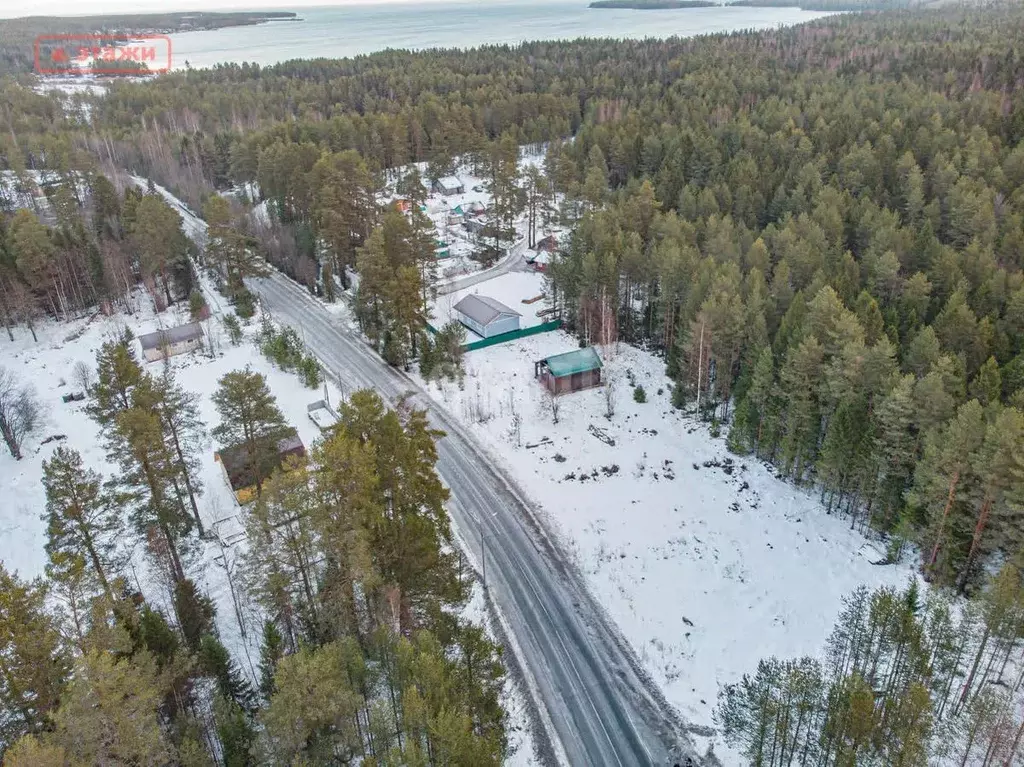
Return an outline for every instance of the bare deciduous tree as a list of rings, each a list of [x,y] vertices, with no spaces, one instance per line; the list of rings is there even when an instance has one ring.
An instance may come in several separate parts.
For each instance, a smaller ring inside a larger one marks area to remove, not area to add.
[[[0,433],[12,456],[19,461],[22,457],[21,446],[24,438],[36,428],[40,419],[40,406],[34,390],[30,385],[21,385],[10,371],[0,368]]]
[[[606,418],[611,419],[615,412],[615,397],[617,380],[616,377],[609,373],[605,378],[603,391],[606,407]]]
[[[92,387],[94,375],[93,374],[93,368],[82,360],[78,360],[73,367],[71,376],[72,382],[84,392],[88,394]]]
[[[560,397],[548,388],[545,388],[548,407],[555,425],[559,423],[560,406],[561,404]]]

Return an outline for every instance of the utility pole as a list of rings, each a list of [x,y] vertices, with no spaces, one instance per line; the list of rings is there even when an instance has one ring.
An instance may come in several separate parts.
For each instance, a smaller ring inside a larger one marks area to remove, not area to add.
[[[481,548],[482,572],[483,587],[485,591],[487,590],[486,569],[486,555],[484,531],[481,528],[480,532]]]
[[[700,416],[700,408],[701,386],[702,373],[703,351],[703,345],[705,324],[702,319],[702,321],[699,348],[698,365],[697,388],[696,408],[698,419]]]

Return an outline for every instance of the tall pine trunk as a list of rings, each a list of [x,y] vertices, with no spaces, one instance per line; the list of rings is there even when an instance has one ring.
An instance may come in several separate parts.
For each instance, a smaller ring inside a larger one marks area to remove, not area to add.
[[[993,501],[990,495],[986,494],[975,528],[970,549],[967,558],[957,579],[956,587],[962,593],[964,590],[972,568],[974,559],[977,553],[989,518]]]
[[[935,542],[927,564],[928,569],[933,568],[938,556],[939,550],[945,536],[945,530],[948,517],[955,498],[956,491],[960,478],[960,471],[958,468],[954,473],[949,486],[948,497],[936,536]]]

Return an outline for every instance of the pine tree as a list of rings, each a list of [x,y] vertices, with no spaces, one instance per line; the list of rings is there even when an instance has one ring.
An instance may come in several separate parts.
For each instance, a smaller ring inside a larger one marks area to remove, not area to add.
[[[923,456],[916,469],[913,489],[908,495],[908,502],[924,512],[927,522],[923,544],[928,552],[923,567],[930,576],[945,580],[953,577],[957,563],[950,560],[956,552],[949,552],[940,560],[950,532],[951,517],[962,502],[962,495],[958,498],[962,483],[969,479],[970,456],[982,443],[985,430],[981,405],[974,399],[959,408],[956,416],[944,427],[934,432],[926,438]]]
[[[342,406],[339,430],[354,440],[393,448],[376,452],[377,502],[373,505],[376,515],[368,525],[370,548],[374,553],[374,565],[384,588],[398,588],[399,624],[403,632],[438,618],[439,602],[461,600],[463,587],[458,578],[453,554],[442,546],[450,539],[450,523],[443,505],[449,494],[439,480],[435,467],[437,456],[435,440],[442,434],[430,428],[425,412],[403,406],[397,411],[387,411],[377,393],[359,390]]]
[[[519,186],[518,147],[514,138],[510,133],[506,133],[490,146],[486,157],[487,165],[485,187],[491,198],[491,226],[494,240],[489,259],[497,259],[503,242],[511,241],[515,237],[514,221],[523,208],[523,193]]]
[[[784,415],[782,426],[783,434],[781,446],[783,460],[788,472],[797,480],[801,478],[807,465],[813,461],[820,429],[820,421],[818,389],[821,378],[824,348],[814,337],[806,339],[790,352],[780,375],[783,390],[786,394],[787,403],[783,410]]]
[[[221,419],[221,423],[213,429],[213,434],[224,447],[242,446],[245,450],[249,473],[253,478],[258,495],[262,494],[263,484],[277,465],[278,443],[287,430],[286,422],[263,376],[247,367],[243,370],[230,372],[218,380],[219,388],[211,398]]]
[[[42,583],[21,581],[17,576],[9,573],[0,564],[0,701],[3,711],[0,721],[0,741],[9,744],[25,733],[37,733],[49,727],[68,675],[69,658],[56,622],[46,609],[46,589]]]
[[[310,517],[317,502],[311,476],[303,462],[290,466],[290,470],[277,473],[265,484],[263,493],[257,500],[246,520],[246,528],[250,544],[244,558],[246,577],[254,591],[271,610],[279,599],[284,599],[289,611],[295,610],[308,627],[314,627],[317,621],[317,569],[315,564],[319,559],[318,543]]]
[[[176,493],[175,483],[177,469],[166,445],[159,416],[151,407],[150,387],[146,385],[140,395],[138,386],[132,393],[132,407],[119,413],[116,417],[113,434],[108,437],[108,449],[120,465],[121,473],[111,480],[115,503],[128,509],[140,534],[150,535],[153,530],[159,535],[161,549],[166,549],[168,574],[176,582],[185,578],[180,547],[181,540],[190,532],[193,520],[185,511],[181,498]]]
[[[96,382],[90,394],[92,398],[87,408],[87,413],[104,429],[112,428],[117,413],[131,408],[131,393],[144,374],[131,345],[131,337],[126,335],[120,339],[104,342],[97,356],[97,373]]]
[[[267,275],[267,266],[259,251],[258,241],[239,229],[232,221],[230,206],[225,197],[215,194],[209,197],[203,208],[203,215],[208,225],[208,236],[205,253],[206,257],[226,283],[226,295],[234,302],[247,293],[244,280],[250,277],[261,277]]]
[[[107,653],[87,652],[78,661],[75,672],[55,717],[56,725],[55,739],[63,746],[71,762],[78,764],[133,764],[162,765],[172,763],[173,751],[160,727],[159,712],[163,691],[153,660],[144,653],[120,660]]]
[[[956,584],[962,591],[971,577],[979,554],[993,547],[985,544],[986,537],[999,536],[997,546],[1007,550],[1018,549],[1021,543],[1020,526],[1020,480],[1024,475],[1024,414],[1014,408],[1001,408],[988,422],[982,443],[970,457],[972,472],[978,479],[979,486],[975,493],[977,512],[969,549]]]
[[[143,278],[159,278],[162,283],[165,299],[169,306],[174,300],[171,290],[171,279],[178,275],[187,262],[187,241],[181,227],[181,217],[158,194],[146,194],[138,203],[130,231],[131,240],[138,250]]]
[[[158,414],[173,468],[180,483],[176,490],[183,487],[188,498],[193,518],[201,536],[204,531],[196,499],[203,492],[200,476],[201,457],[206,441],[205,425],[201,418],[196,397],[182,389],[168,368],[160,379],[152,380],[152,407]]]
[[[333,272],[341,278],[343,285],[348,286],[346,268],[356,264],[356,251],[369,236],[376,218],[377,211],[375,202],[376,184],[364,161],[357,152],[350,150],[334,154],[326,153],[314,164],[311,174],[312,182],[316,191],[314,213],[318,234],[326,243],[333,261]]]
[[[315,649],[304,648],[280,660],[275,678],[276,691],[261,716],[271,750],[283,762],[302,760],[312,764],[325,763],[333,759],[349,760],[363,753],[362,737],[356,726],[358,712],[363,707],[363,698],[351,686],[345,664],[346,649],[345,642],[334,642]]]
[[[107,598],[113,599],[109,578],[114,572],[113,554],[115,546],[114,537],[119,527],[115,512],[101,493],[102,479],[98,473],[84,468],[79,452],[59,446],[51,459],[43,462],[43,481],[47,498],[47,554],[50,560],[51,576],[56,578],[70,560],[86,562]]]

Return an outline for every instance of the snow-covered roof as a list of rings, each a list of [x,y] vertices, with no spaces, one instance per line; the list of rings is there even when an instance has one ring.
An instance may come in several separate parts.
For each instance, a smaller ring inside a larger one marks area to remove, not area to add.
[[[483,326],[487,326],[501,316],[521,316],[520,314],[497,300],[484,295],[472,294],[462,298],[453,308],[460,313]]]
[[[160,330],[139,336],[139,340],[144,350],[163,347],[168,345],[203,337],[203,332],[200,323],[189,323],[178,327]]]
[[[437,185],[445,189],[456,189],[463,186],[459,178],[455,176],[449,176],[437,179]]]
[[[578,373],[602,368],[602,363],[596,351],[592,346],[545,358],[544,362],[553,376],[561,377]]]

